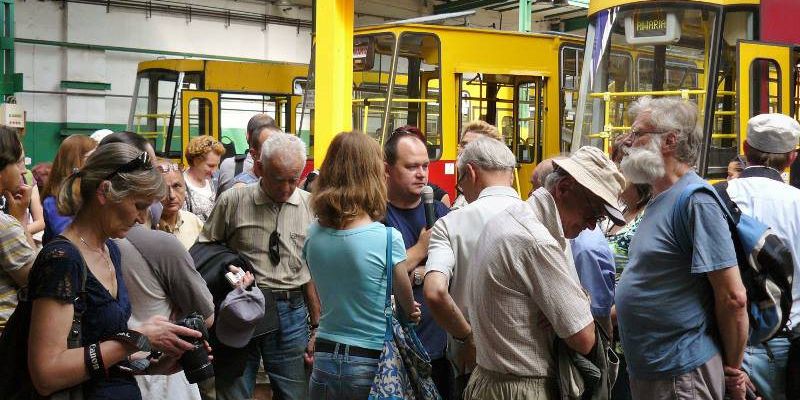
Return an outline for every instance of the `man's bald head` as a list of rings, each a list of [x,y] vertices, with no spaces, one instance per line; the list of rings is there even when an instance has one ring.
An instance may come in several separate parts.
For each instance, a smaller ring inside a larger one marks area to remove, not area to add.
[[[535,168],[531,176],[530,181],[532,188],[532,192],[543,186],[545,181],[546,176],[553,172],[554,168],[553,158],[552,158],[541,161]]]

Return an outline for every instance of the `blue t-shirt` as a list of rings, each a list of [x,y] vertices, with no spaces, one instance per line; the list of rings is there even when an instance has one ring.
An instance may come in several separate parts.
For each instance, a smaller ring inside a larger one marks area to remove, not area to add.
[[[668,190],[655,197],[647,209],[630,244],[629,260],[618,285],[615,297],[621,338],[631,376],[638,379],[663,379],[687,373],[701,366],[720,351],[714,339],[716,328],[713,293],[706,273],[738,265],[729,227],[721,207],[709,193],[696,193],[690,198],[688,213],[681,213],[688,217],[683,232],[675,227],[673,207],[679,196],[688,184],[705,183],[695,172],[688,172]]]
[[[63,216],[58,212],[56,200],[54,196],[47,196],[43,201],[43,213],[45,225],[42,240],[42,244],[44,245],[50,242],[56,236],[61,234],[72,222],[73,218],[69,216]]]
[[[591,312],[594,317],[608,317],[614,302],[615,271],[614,256],[605,237],[599,228],[592,230],[584,230],[576,238],[571,241],[571,246],[576,270],[583,288],[588,291],[591,303]]]
[[[420,322],[415,330],[433,361],[444,356],[447,338],[446,332],[436,324],[429,309],[424,300],[422,285],[412,287],[415,300],[421,304],[422,317]],[[410,209],[400,209],[388,203],[387,208],[387,214],[384,222],[388,226],[396,228],[402,235],[406,250],[417,243],[421,231],[426,225],[424,205],[421,201],[417,207]],[[449,210],[444,204],[438,201],[434,202],[437,219],[447,214]]]
[[[341,230],[323,227],[314,222],[309,228],[308,235],[303,250],[303,254],[315,283],[322,306],[318,338],[359,347],[378,350],[383,348],[386,320],[384,313],[385,297],[387,287],[386,272],[386,227],[378,221],[355,229]],[[405,248],[400,233],[392,228],[392,258],[393,266],[406,259]]]

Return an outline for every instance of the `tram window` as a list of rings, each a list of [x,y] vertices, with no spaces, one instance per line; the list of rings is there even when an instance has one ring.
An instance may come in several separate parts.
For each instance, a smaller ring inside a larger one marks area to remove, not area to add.
[[[727,175],[727,167],[730,161],[741,153],[738,126],[737,94],[738,90],[738,68],[737,41],[753,39],[753,11],[735,11],[726,13],[723,40],[720,48],[718,69],[714,81],[717,92],[713,108],[714,112],[711,133],[711,139],[705,158],[707,167],[705,177],[711,179],[724,179]]]
[[[756,59],[750,66],[750,78],[751,84],[750,105],[750,115],[754,116],[759,114],[770,113],[782,113],[780,98],[781,98],[780,86],[781,88],[780,68],[774,60],[764,59]]]
[[[403,125],[411,125],[419,127],[425,136],[430,160],[436,160],[441,157],[442,151],[440,90],[439,92],[440,72],[440,45],[438,37],[431,34],[405,32],[400,37],[398,47],[399,55],[394,73],[395,79],[391,100],[389,125],[387,132]]]
[[[583,60],[583,50],[579,48],[570,46],[564,46],[561,50],[561,77],[560,81],[561,85],[562,106],[560,111],[561,123],[561,129],[560,148],[562,152],[569,151],[569,145],[572,140],[576,113],[578,102],[578,95],[577,91]]]
[[[353,91],[353,124],[354,128],[362,131],[380,142],[383,125],[383,121],[388,93],[388,86],[395,46],[395,36],[390,33],[369,35],[370,46],[374,46],[371,68],[361,70],[362,66],[359,66],[353,75],[354,84]]]
[[[212,121],[212,104],[210,100],[203,98],[194,98],[196,99],[191,99],[188,106],[189,112],[188,120],[189,124],[188,130],[190,139],[197,136],[212,134],[212,128],[215,121]]]
[[[514,114],[514,77],[509,75],[500,75],[476,73],[464,73],[461,77],[461,95],[462,121],[483,120],[502,129],[504,119],[513,118]],[[515,144],[513,123],[510,129],[505,129],[501,131],[505,143],[513,152]]]
[[[664,90],[694,89],[698,88],[698,71],[694,64],[689,63],[675,62],[667,61],[664,78]],[[639,58],[637,61],[637,68],[638,90],[643,91],[649,91],[653,90],[654,59],[650,58]]]
[[[138,74],[137,83],[138,91],[133,99],[132,106],[131,130],[147,138],[153,145],[157,155],[167,157],[179,157],[181,153],[181,90],[196,90],[201,89],[202,76],[200,72],[190,72],[186,73],[158,69],[143,71]],[[180,87],[177,82],[181,82]]]
[[[521,163],[533,163],[537,158],[537,149],[541,149],[540,114],[542,104],[537,104],[541,94],[538,89],[536,83],[532,82],[530,83],[522,83],[517,88],[517,133],[516,137],[517,143],[517,161]]]
[[[287,119],[285,116],[285,111],[281,113],[276,112],[281,98],[264,94],[221,93],[220,98],[220,138],[226,137],[236,145],[236,154],[242,154],[246,152],[248,147],[246,139],[246,127],[249,120],[252,116],[258,113],[263,113],[268,115],[275,119],[281,129],[285,131],[285,123]]]

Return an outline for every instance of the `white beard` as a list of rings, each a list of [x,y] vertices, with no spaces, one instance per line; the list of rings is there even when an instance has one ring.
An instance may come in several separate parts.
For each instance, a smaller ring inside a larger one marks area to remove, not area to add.
[[[665,175],[665,168],[664,161],[660,152],[661,140],[657,137],[652,137],[647,145],[642,147],[632,147],[625,149],[626,154],[622,160],[620,166],[623,174],[627,179],[636,184],[651,184]]]

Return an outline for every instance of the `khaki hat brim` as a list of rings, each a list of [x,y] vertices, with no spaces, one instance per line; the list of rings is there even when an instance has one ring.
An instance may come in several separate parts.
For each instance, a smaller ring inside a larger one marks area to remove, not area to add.
[[[553,160],[554,163],[563,169],[571,176],[582,186],[600,198],[604,203],[604,207],[607,215],[612,222],[618,226],[624,226],[626,223],[622,212],[618,207],[618,201],[617,197],[603,186],[596,183],[600,178],[592,174],[579,164],[568,158]]]

